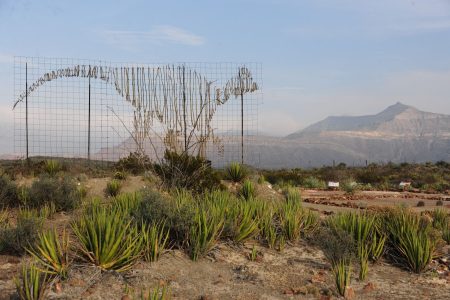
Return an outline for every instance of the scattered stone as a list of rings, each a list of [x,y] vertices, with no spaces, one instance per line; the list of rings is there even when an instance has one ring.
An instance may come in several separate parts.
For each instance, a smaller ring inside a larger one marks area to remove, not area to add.
[[[355,293],[353,288],[351,287],[347,287],[344,294],[344,298],[348,300],[351,300],[355,298]]]
[[[366,293],[370,292],[376,289],[376,285],[374,283],[370,282],[368,283],[363,287],[363,291]]]

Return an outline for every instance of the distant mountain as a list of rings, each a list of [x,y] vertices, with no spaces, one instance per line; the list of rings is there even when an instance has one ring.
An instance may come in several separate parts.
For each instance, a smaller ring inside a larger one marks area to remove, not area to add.
[[[361,165],[367,162],[402,162],[406,161],[413,162],[436,161],[441,160],[450,161],[450,116],[441,114],[425,112],[401,103],[396,103],[377,114],[364,116],[332,116],[270,143],[271,138],[258,137],[258,141],[252,146],[260,158],[260,167],[266,168],[295,167],[311,167],[343,162],[349,165]]]
[[[304,129],[293,133],[285,137],[277,137],[247,133],[245,155],[245,162],[260,168],[280,168],[315,167],[343,162],[349,165],[363,165],[367,162],[401,162],[450,161],[450,116],[446,115],[421,111],[413,107],[397,103],[377,114],[364,116],[331,116]],[[222,142],[220,147],[222,155],[218,155],[216,151],[208,151],[208,158],[212,160],[215,166],[220,167],[231,160],[240,161],[240,137],[232,135],[231,131],[216,134]],[[131,139],[111,148],[104,148],[97,153],[98,157],[115,159],[128,153],[135,147]],[[217,146],[209,145],[207,149],[214,150]],[[159,149],[158,154],[161,158],[163,149]],[[149,144],[144,147],[152,150]]]

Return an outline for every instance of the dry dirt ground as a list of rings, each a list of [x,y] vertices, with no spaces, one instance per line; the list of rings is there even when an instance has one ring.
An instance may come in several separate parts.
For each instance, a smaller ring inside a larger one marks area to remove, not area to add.
[[[67,281],[61,282],[53,282],[51,290],[48,295],[48,299],[120,299],[125,295],[138,295],[141,290],[149,290],[158,286],[167,286],[172,299],[333,299],[338,298],[329,265],[320,250],[303,240],[296,244],[288,246],[281,252],[263,247],[253,241],[240,246],[231,244],[221,243],[206,257],[196,262],[191,261],[181,250],[168,250],[157,263],[140,262],[129,272],[122,274],[111,272],[101,272],[96,267],[78,263],[74,265]],[[429,270],[423,274],[417,275],[382,261],[370,266],[368,277],[364,282],[357,281],[357,266],[351,281],[351,289],[354,299],[450,299],[450,254],[447,246],[442,257],[433,261]],[[437,195],[388,192],[360,192],[352,196],[337,192],[303,190],[302,195],[305,206],[326,214],[357,207],[390,206],[402,203],[414,207],[420,199],[425,202],[425,207],[420,209],[430,210],[434,208],[437,200],[444,200],[444,206],[450,203],[448,195],[438,194]],[[18,272],[21,262],[28,258],[0,255],[0,299],[10,299],[15,293],[13,278]],[[98,179],[86,179],[82,182],[88,189],[88,196],[101,196],[108,180],[106,177]],[[147,184],[141,177],[127,177],[123,191],[135,191]],[[62,227],[71,221],[72,215],[58,214],[46,223],[47,227]],[[281,194],[265,184],[258,187],[258,191],[262,196],[274,199],[282,199]],[[260,253],[256,261],[250,261],[248,256],[255,245]]]

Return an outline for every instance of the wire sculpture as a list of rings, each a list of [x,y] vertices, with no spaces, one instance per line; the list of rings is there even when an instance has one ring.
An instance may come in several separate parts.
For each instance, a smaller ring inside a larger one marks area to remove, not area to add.
[[[189,64],[142,65],[134,66],[97,63],[93,64],[75,64],[48,70],[35,78],[29,85],[27,78],[25,83],[26,89],[19,92],[14,105],[14,110],[21,103],[26,102],[26,119],[28,123],[28,106],[34,93],[50,82],[62,79],[89,79],[89,138],[90,140],[91,104],[91,80],[98,80],[105,85],[111,86],[119,96],[132,106],[132,126],[122,121],[123,116],[110,106],[106,106],[114,116],[121,121],[122,125],[132,127],[127,129],[135,142],[138,151],[147,152],[146,140],[152,140],[152,131],[158,131],[165,147],[178,152],[185,152],[206,157],[206,150],[208,143],[220,144],[221,138],[214,135],[213,120],[218,108],[225,105],[230,99],[240,97],[241,111],[241,160],[244,161],[244,95],[254,93],[260,90],[259,81],[255,80],[251,70],[245,65],[236,65],[234,74],[225,80],[215,80],[206,75]],[[26,128],[27,140],[29,132]],[[22,58],[19,63],[23,65]],[[25,63],[27,68],[27,59]]]

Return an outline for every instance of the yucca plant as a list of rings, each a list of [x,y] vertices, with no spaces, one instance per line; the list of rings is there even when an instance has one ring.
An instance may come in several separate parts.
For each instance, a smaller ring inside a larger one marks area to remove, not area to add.
[[[301,200],[301,196],[299,191],[297,188],[290,186],[288,186],[285,190],[284,192],[285,196],[287,202],[300,202]]]
[[[364,281],[366,277],[368,272],[369,254],[371,249],[370,249],[369,245],[362,243],[358,245],[357,252],[360,266],[359,279]]]
[[[132,226],[130,222],[123,213],[123,212],[117,209],[111,209],[107,207],[101,207],[92,213],[81,216],[80,219],[72,224],[72,228],[79,241],[79,249],[84,259],[98,266],[102,269],[108,270],[111,269],[119,272],[129,270],[141,255],[142,249],[142,238],[136,226]]]
[[[127,193],[118,195],[114,197],[112,202],[114,207],[120,210],[125,214],[123,215],[129,215],[133,212],[137,210],[141,203],[142,199],[142,195],[137,192],[133,192],[135,193]]]
[[[445,242],[449,245],[450,245],[450,225],[447,225],[444,229],[443,227],[442,233],[442,237]]]
[[[223,219],[217,218],[217,216],[212,215],[208,215],[206,209],[198,209],[195,215],[194,222],[191,226],[190,231],[188,237],[188,243],[190,255],[191,259],[195,261],[199,258],[207,254],[215,245],[221,233],[224,223]]]
[[[302,226],[302,218],[303,210],[300,203],[293,200],[292,201],[288,201],[283,205],[279,214],[281,222],[281,225],[285,238],[290,241],[293,242],[297,241],[300,237]]]
[[[47,290],[47,285],[48,281],[47,274],[43,272],[33,264],[23,265],[22,269],[20,278],[15,277],[14,280],[17,292],[21,300],[41,300],[45,299],[46,294]]]
[[[151,262],[157,261],[164,250],[167,244],[169,236],[169,230],[165,228],[165,222],[161,222],[155,224],[149,225],[142,223],[141,229],[143,240],[143,256],[144,260]]]
[[[121,188],[121,184],[119,180],[115,179],[113,179],[107,183],[107,185],[105,189],[105,194],[108,196],[114,197],[118,195]]]
[[[319,217],[318,213],[308,209],[304,209],[302,215],[302,232],[304,233],[308,233],[315,230],[319,222]]]
[[[228,179],[232,180],[234,182],[241,182],[246,176],[246,169],[240,164],[236,162],[232,162],[226,169],[226,174]]]
[[[50,230],[38,234],[38,240],[35,246],[29,249],[26,249],[29,254],[34,257],[39,264],[43,266],[46,273],[59,276],[63,279],[67,278],[68,269],[71,262],[69,258],[69,237],[66,232],[66,230],[64,230],[60,241],[55,230]]]
[[[252,248],[252,250],[249,255],[250,262],[251,261],[256,261],[258,257],[258,252],[256,247],[255,244]]]
[[[262,238],[266,241],[269,248],[274,248],[276,244],[279,235],[278,231],[278,227],[276,225],[274,221],[274,214],[272,210],[268,210],[266,214],[261,217],[259,222],[260,234]]]
[[[426,268],[432,259],[435,251],[436,241],[431,237],[430,232],[431,225],[428,223],[423,221],[418,215],[406,210],[400,208],[387,213],[385,217],[385,222],[386,230],[389,235],[389,243],[393,250],[392,257],[413,271],[419,273],[426,269]]]
[[[142,300],[169,300],[170,298],[169,294],[169,290],[166,285],[161,286],[163,287],[159,286],[154,288],[146,293],[142,290],[139,299]]]
[[[226,231],[229,231],[232,239],[236,242],[243,242],[257,235],[259,230],[258,225],[258,221],[256,218],[256,207],[255,201],[242,201],[235,204],[231,209],[231,211],[227,217]]]
[[[240,194],[243,199],[248,200],[252,199],[256,196],[256,192],[254,184],[249,180],[245,180],[241,187]]]
[[[55,206],[54,202],[48,202],[50,203],[46,203],[43,207],[40,208],[39,212],[39,216],[44,219],[52,218],[53,216],[56,212],[56,204]]]
[[[351,270],[350,261],[351,260],[345,259],[341,259],[336,262],[334,262],[332,266],[332,270],[335,280],[336,287],[339,294],[339,295],[344,296],[346,290],[350,283]]]
[[[54,177],[61,168],[61,166],[59,162],[55,160],[46,160],[44,166],[45,172],[51,176]]]

